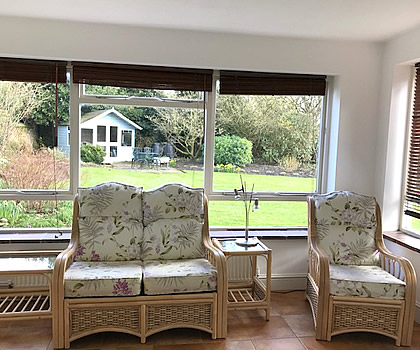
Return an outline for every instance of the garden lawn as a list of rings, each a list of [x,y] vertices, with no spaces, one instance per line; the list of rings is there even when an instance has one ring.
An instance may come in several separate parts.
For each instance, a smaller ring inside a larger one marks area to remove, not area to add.
[[[187,170],[181,173],[161,172],[147,172],[128,169],[118,169],[83,167],[81,171],[81,186],[88,187],[107,181],[115,181],[140,186],[147,190],[154,188],[166,183],[176,182],[195,187],[203,187],[203,171]],[[267,202],[260,202],[261,209],[250,213],[250,226],[307,226],[307,202]],[[252,175],[244,174],[243,178],[247,183],[247,188],[249,192],[254,182],[256,191],[309,192],[313,191],[316,183],[314,178],[303,178],[283,176],[261,175]],[[242,201],[211,201],[209,208],[209,220],[211,226],[245,226],[245,216],[244,205]],[[215,190],[231,191],[235,188],[240,188],[240,179],[238,174],[228,173],[214,173],[214,186]]]

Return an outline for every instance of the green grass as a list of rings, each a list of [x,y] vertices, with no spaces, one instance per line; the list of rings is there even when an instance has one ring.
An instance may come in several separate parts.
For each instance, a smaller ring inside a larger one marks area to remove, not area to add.
[[[151,189],[170,182],[177,182],[194,187],[203,187],[203,171],[194,171],[188,170],[182,173],[158,173],[119,169],[84,167],[81,171],[81,186],[88,187],[107,181],[117,181],[143,187],[145,189]],[[261,209],[250,213],[250,226],[299,226],[307,224],[307,202],[271,202],[261,202]],[[257,191],[309,192],[315,189],[315,179],[282,176],[260,175],[242,175],[250,191],[253,182]],[[209,220],[211,226],[244,226],[245,220],[244,206],[242,201],[211,201],[209,208]],[[231,191],[240,187],[239,175],[230,173],[214,173],[215,190]]]

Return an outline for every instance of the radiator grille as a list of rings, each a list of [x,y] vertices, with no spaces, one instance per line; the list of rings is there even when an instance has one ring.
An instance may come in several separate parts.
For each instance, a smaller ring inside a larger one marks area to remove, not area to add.
[[[229,281],[245,281],[251,279],[251,262],[250,257],[246,256],[233,256],[228,259],[228,277]]]
[[[14,288],[35,287],[48,287],[48,280],[46,276],[38,275],[20,275],[16,276],[12,276],[4,277],[0,278],[0,287],[4,288],[8,288],[10,287]]]

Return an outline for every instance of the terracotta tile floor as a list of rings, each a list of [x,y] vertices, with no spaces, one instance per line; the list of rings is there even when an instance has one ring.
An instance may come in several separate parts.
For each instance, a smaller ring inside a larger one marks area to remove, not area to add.
[[[140,344],[137,337],[120,333],[105,333],[89,336],[73,342],[71,349],[95,350],[100,349],[129,350],[232,350],[272,350],[276,349],[293,350],[364,350],[415,349],[420,350],[420,326],[416,324],[413,337],[413,345],[409,348],[399,348],[395,346],[393,340],[383,336],[369,333],[352,333],[333,337],[331,342],[316,341],[314,337],[314,329],[309,306],[304,298],[303,291],[286,293],[272,293],[272,316],[270,321],[265,321],[264,312],[256,311],[237,311],[229,312],[227,340],[212,340],[209,334],[197,330],[181,329],[167,331],[156,334],[148,338],[146,344]],[[0,350],[52,350],[51,320],[37,320],[35,321],[0,321]]]

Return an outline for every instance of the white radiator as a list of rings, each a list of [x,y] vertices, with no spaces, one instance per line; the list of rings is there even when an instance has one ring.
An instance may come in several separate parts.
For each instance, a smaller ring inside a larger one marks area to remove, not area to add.
[[[0,278],[0,288],[12,288],[33,287],[48,287],[48,280],[45,276],[37,275],[20,275],[16,276],[9,276]]]
[[[251,258],[246,256],[233,256],[228,258],[228,281],[241,281],[248,280],[251,276]]]

